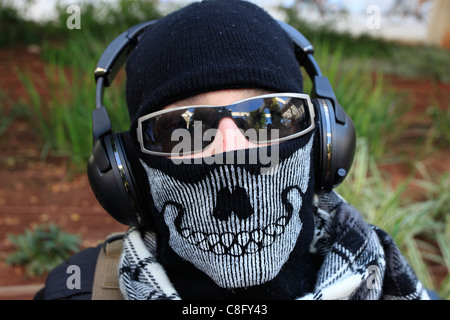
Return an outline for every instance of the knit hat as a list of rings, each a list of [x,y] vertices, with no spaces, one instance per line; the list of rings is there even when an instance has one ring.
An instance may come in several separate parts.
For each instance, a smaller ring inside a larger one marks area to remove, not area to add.
[[[138,117],[161,109],[167,105],[188,97],[205,92],[228,89],[256,88],[279,92],[302,92],[302,74],[294,54],[293,44],[289,37],[273,18],[262,9],[251,3],[239,0],[206,0],[191,4],[162,18],[146,31],[128,59],[126,69],[127,76],[126,95],[131,122],[131,134],[135,132]]]

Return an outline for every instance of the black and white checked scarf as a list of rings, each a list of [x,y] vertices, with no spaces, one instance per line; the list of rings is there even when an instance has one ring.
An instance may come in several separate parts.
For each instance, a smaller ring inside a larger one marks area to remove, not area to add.
[[[119,283],[120,289],[125,298],[129,300],[179,300],[180,298],[168,278],[163,268],[156,259],[156,236],[151,232],[147,232],[142,239],[140,232],[132,226],[126,234],[123,241],[123,249],[119,272]]]
[[[311,254],[316,255],[323,261],[317,275],[314,291],[297,299],[314,300],[355,299],[374,300],[384,299],[413,300],[422,300],[429,299],[428,294],[390,236],[378,228],[364,222],[359,212],[342,200],[334,191],[315,198],[314,208],[315,234],[310,250]],[[176,300],[180,298],[167,276],[163,268],[156,259],[156,236],[151,232],[146,232],[143,239],[140,232],[131,227],[124,238],[124,248],[121,259],[119,277],[120,288],[126,299],[135,300],[150,300],[163,299]]]

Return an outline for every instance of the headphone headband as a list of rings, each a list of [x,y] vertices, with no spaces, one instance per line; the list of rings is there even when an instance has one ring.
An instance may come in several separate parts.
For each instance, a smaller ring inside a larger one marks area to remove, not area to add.
[[[132,27],[118,36],[110,43],[101,56],[95,70],[96,83],[100,77],[104,79],[104,86],[109,87],[118,72],[125,62],[128,56],[137,43],[141,34],[145,31],[145,29],[157,22],[159,20],[154,20],[142,23],[141,23]]]

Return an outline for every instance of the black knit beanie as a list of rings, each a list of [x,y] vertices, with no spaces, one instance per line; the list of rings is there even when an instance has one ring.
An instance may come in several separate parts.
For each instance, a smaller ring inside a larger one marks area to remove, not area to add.
[[[126,95],[131,122],[131,134],[134,135],[138,117],[161,109],[165,106],[179,100],[205,92],[227,89],[256,88],[279,92],[302,92],[302,75],[294,54],[293,44],[289,37],[273,18],[262,9],[251,3],[239,0],[205,0],[187,6],[162,18],[146,31],[139,43],[129,56],[126,67],[127,78]]]

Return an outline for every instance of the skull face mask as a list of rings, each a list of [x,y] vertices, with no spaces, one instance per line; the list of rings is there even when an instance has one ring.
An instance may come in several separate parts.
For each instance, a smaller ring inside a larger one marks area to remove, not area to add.
[[[168,161],[162,166],[150,161],[140,160],[148,176],[150,192],[159,220],[167,227],[169,236],[168,243],[175,253],[210,277],[218,286],[226,288],[239,288],[262,284],[276,277],[296,245],[304,226],[303,215],[310,215],[313,191],[311,158],[312,154],[313,134],[308,135],[279,145],[280,151],[280,160],[275,169],[266,174],[261,174],[254,166],[232,164],[192,166],[192,170],[185,166],[177,166]]]

